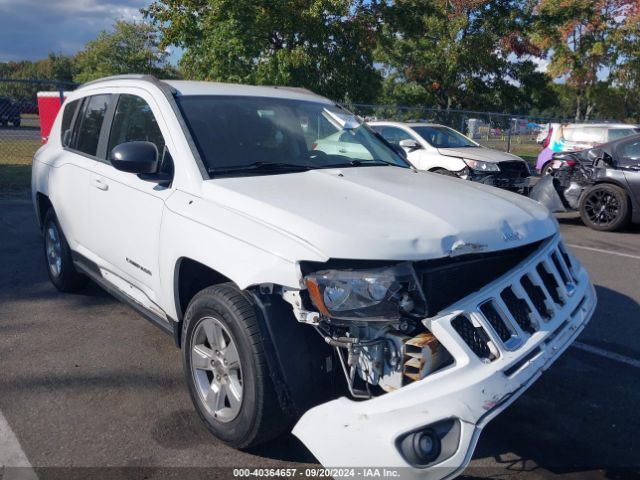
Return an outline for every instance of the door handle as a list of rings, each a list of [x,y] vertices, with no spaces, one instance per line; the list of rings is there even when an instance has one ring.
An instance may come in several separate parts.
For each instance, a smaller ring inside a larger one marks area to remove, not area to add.
[[[339,149],[338,151],[341,153],[347,153],[347,150],[345,149]]]
[[[100,179],[94,179],[93,183],[95,187],[103,191],[107,191],[109,187],[105,182]]]

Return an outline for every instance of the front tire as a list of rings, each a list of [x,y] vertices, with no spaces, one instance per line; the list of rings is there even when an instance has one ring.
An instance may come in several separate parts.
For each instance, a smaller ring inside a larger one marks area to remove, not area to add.
[[[227,283],[204,289],[193,298],[186,311],[183,327],[183,364],[190,395],[199,416],[212,433],[227,444],[236,448],[246,448],[260,444],[281,434],[291,423],[282,411],[269,372],[265,356],[264,342],[250,297],[231,284]]]
[[[629,200],[625,191],[621,188],[617,186],[609,184],[598,184],[591,187],[585,191],[580,199],[579,210],[581,218],[584,224],[593,229],[600,231],[615,231],[620,229],[626,225],[629,221]]]
[[[79,291],[87,284],[87,278],[79,273],[75,268],[73,262],[70,248],[63,233],[56,216],[53,208],[49,208],[45,215],[43,224],[44,244],[44,250],[45,260],[49,277],[54,286],[60,291],[68,293]]]

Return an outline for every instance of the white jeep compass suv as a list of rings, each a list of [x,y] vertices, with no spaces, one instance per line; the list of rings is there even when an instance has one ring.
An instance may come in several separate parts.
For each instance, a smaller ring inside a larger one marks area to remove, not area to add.
[[[525,391],[580,333],[593,312],[597,300],[585,269],[563,246],[555,219],[538,203],[509,192],[414,169],[379,136],[333,102],[303,90],[183,81],[159,81],[149,76],[121,76],[88,83],[69,95],[55,122],[49,140],[34,156],[32,185],[35,208],[43,230],[45,257],[51,282],[61,291],[75,291],[91,279],[170,334],[181,349],[186,380],[197,413],[215,436],[241,449],[273,438],[291,428],[323,465],[332,467],[403,466],[403,477],[434,479],[455,476],[468,464],[482,427]],[[320,140],[336,134],[347,135],[369,153],[353,158],[346,152],[326,153],[311,148]]]

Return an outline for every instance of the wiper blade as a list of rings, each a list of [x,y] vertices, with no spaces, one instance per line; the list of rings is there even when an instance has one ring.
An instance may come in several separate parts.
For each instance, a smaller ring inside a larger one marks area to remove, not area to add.
[[[386,165],[399,166],[392,163],[377,159],[367,160],[354,159],[348,162],[343,162],[331,164],[323,165],[318,168],[336,168],[347,167],[370,166],[388,166]]]
[[[278,162],[267,162],[260,161],[249,164],[238,166],[208,168],[207,173],[214,175],[218,175],[230,173],[247,172],[291,171],[294,172],[309,170],[309,166],[298,164],[294,164]]]

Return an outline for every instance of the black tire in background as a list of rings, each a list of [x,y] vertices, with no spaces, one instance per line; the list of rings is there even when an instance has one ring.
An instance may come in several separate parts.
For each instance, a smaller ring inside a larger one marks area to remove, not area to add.
[[[52,207],[46,211],[43,223],[44,247],[45,262],[50,280],[58,290],[69,293],[81,290],[86,284],[88,279],[76,270],[72,260],[71,251]]]
[[[627,225],[630,219],[629,199],[624,189],[612,184],[596,184],[586,190],[581,197],[579,205],[579,212],[583,223],[594,230],[603,231],[615,231],[620,229]]]
[[[549,161],[542,167],[541,172],[541,176],[549,175],[551,174],[553,170],[551,161]]]
[[[199,416],[212,433],[227,444],[236,448],[248,448],[277,437],[290,427],[292,419],[283,413],[271,379],[265,356],[264,340],[259,327],[255,309],[250,297],[232,284],[226,283],[204,289],[194,296],[186,310],[182,333],[182,348],[183,364],[190,395]],[[216,395],[206,398],[208,381],[213,392],[224,391],[227,398],[223,401],[218,401]],[[208,337],[207,329],[217,329],[222,340]],[[231,345],[235,346],[235,354],[228,354]],[[234,358],[239,362],[239,366],[233,366]],[[238,395],[240,391],[240,405],[237,409]],[[224,376],[230,377],[226,382]]]

